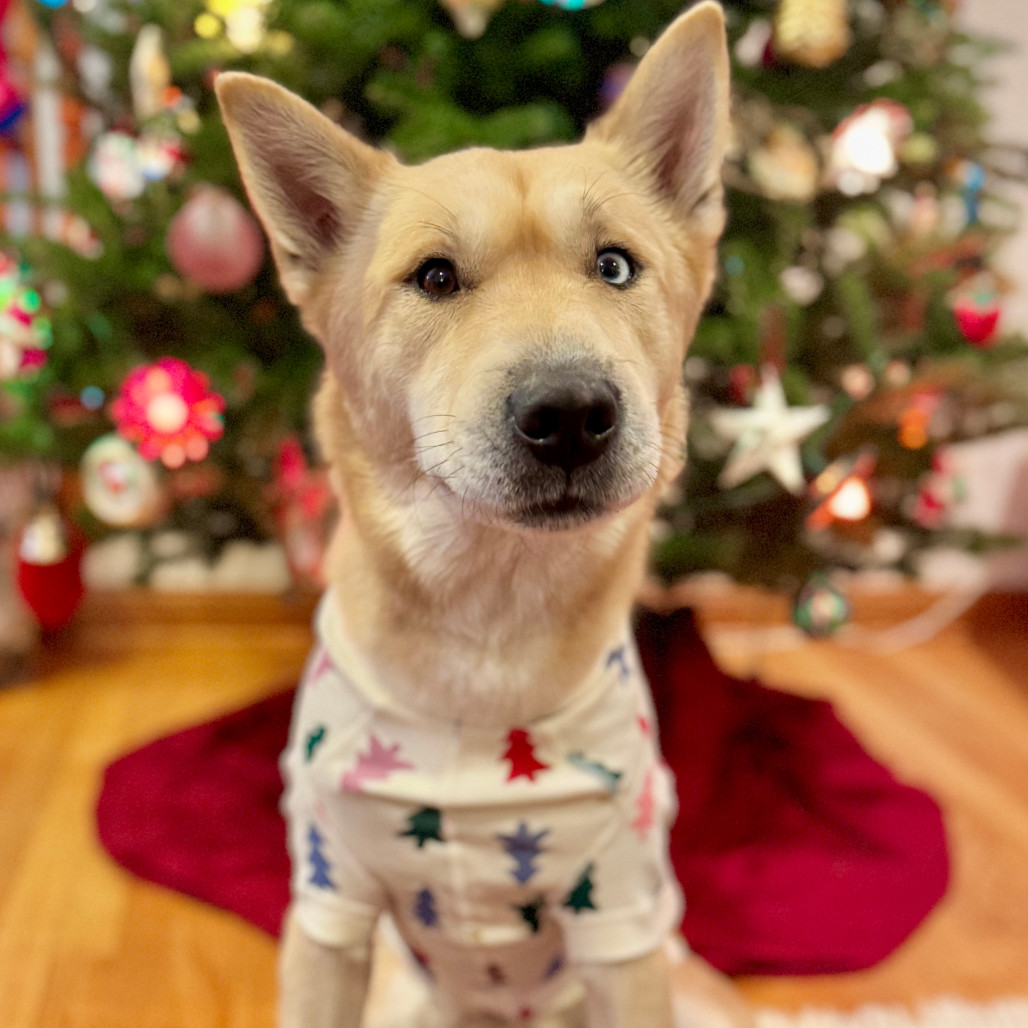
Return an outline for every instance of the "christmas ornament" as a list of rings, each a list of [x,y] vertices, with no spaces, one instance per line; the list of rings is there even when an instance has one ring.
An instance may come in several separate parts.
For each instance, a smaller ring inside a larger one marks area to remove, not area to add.
[[[816,153],[804,134],[789,124],[781,124],[771,129],[761,145],[748,154],[747,165],[750,176],[764,195],[770,199],[805,204],[810,202],[817,193],[820,166]]]
[[[21,594],[43,631],[55,631],[69,624],[84,594],[81,573],[82,542],[66,525],[55,505],[46,502],[36,513],[25,528],[18,545],[17,580]]]
[[[8,254],[0,252],[0,382],[36,371],[46,363],[47,353],[52,341],[52,328],[49,319],[43,311],[41,295],[28,283],[28,270]]]
[[[868,517],[872,509],[872,498],[868,481],[875,467],[876,459],[870,451],[863,451],[855,456],[842,458],[833,462],[813,480],[809,490],[809,497],[814,506],[806,520],[807,527],[814,530],[825,529],[837,521],[858,522]]]
[[[254,218],[228,191],[211,185],[204,185],[197,188],[170,221],[166,242],[168,254],[172,264],[181,274],[209,292],[226,293],[240,289],[251,282],[262,264],[264,253],[263,237]]]
[[[10,135],[25,109],[24,101],[19,91],[10,78],[6,51],[0,42],[0,135]],[[4,26],[11,0],[0,0],[0,29]],[[0,36],[5,39],[10,33],[8,27]]]
[[[146,24],[139,29],[129,62],[129,75],[131,96],[136,119],[142,123],[163,111],[165,92],[171,84],[171,68],[163,47],[163,36],[160,27],[154,24]]]
[[[289,436],[279,445],[274,468],[274,480],[270,490],[270,498],[278,532],[294,582],[298,584],[309,584],[320,588],[324,586],[323,569],[324,558],[331,530],[333,507],[331,490],[325,472],[309,468],[300,441],[296,436]]]
[[[556,6],[564,10],[573,11],[577,11],[599,5],[604,0],[541,0],[541,2],[549,6]]]
[[[123,131],[108,131],[98,137],[88,164],[88,171],[95,184],[109,199],[122,202],[136,199],[144,192],[146,183],[139,164],[136,139]]]
[[[929,530],[938,529],[946,523],[953,507],[967,498],[966,481],[957,473],[955,463],[947,450],[939,449],[933,454],[931,470],[919,480],[917,493],[909,507],[909,514],[916,523]]]
[[[738,63],[745,67],[757,68],[764,60],[773,32],[771,22],[763,18],[755,18],[750,24],[746,31],[737,41],[734,48],[734,54]]]
[[[986,178],[985,172],[982,166],[974,161],[966,160],[961,160],[954,163],[949,169],[950,178],[958,185],[963,202],[967,224],[973,225],[979,222],[981,197],[984,189]]]
[[[780,284],[785,292],[796,304],[805,307],[813,303],[820,295],[823,290],[825,283],[824,277],[814,269],[802,266],[794,266],[784,270],[779,277]]]
[[[502,4],[503,0],[441,0],[442,5],[446,8],[459,32],[466,38],[475,39],[483,34],[493,14]]]
[[[856,109],[839,124],[832,135],[827,173],[829,181],[845,195],[855,196],[876,191],[883,180],[892,177],[898,170],[898,151],[913,129],[913,121],[909,111],[902,103],[888,99],[880,98]]]
[[[795,625],[812,638],[825,638],[831,636],[848,622],[850,615],[850,606],[845,596],[823,573],[814,573],[804,584],[797,595],[793,607],[792,617]]]
[[[160,483],[152,465],[142,458],[132,445],[120,436],[112,433],[98,438],[84,452],[80,467],[84,502],[93,515],[106,524],[121,527],[150,525],[157,520],[167,506],[167,495]]]
[[[968,289],[964,288],[953,298],[952,307],[955,319],[964,338],[974,346],[984,349],[990,347],[994,341],[1001,311],[996,293],[990,289]]]
[[[775,16],[773,42],[775,54],[801,66],[820,69],[833,63],[849,49],[851,39],[846,0],[780,0]]]
[[[10,135],[25,110],[25,103],[20,93],[8,76],[6,57],[0,49],[0,135]]]
[[[194,20],[194,32],[203,39],[215,39],[224,34],[232,45],[242,53],[249,54],[258,51],[268,39],[267,22],[267,9],[271,0],[207,0],[206,7]]]
[[[859,401],[865,399],[873,391],[875,384],[874,376],[869,366],[865,364],[853,364],[845,367],[840,374],[840,385],[850,398]]]
[[[180,139],[171,131],[143,132],[138,141],[136,149],[136,159],[139,170],[146,181],[159,181],[173,175],[184,167],[185,159],[185,152]]]
[[[735,443],[718,480],[721,488],[730,489],[766,470],[788,491],[798,493],[803,489],[804,480],[798,446],[801,440],[829,420],[830,412],[825,405],[802,407],[787,407],[778,372],[770,365],[765,365],[761,371],[761,384],[755,395],[752,407],[748,410],[718,409],[710,414],[712,428],[723,438]]]
[[[138,446],[139,453],[147,460],[160,459],[168,468],[179,468],[186,462],[204,460],[209,450],[209,443],[222,436],[224,401],[220,395],[210,390],[207,376],[177,358],[164,357],[155,364],[138,367],[125,379],[118,396],[111,406],[111,414],[120,435]]]
[[[931,436],[930,427],[942,401],[941,395],[935,390],[916,390],[899,414],[897,421],[898,427],[898,440],[904,448],[911,450],[921,449],[929,443]]]

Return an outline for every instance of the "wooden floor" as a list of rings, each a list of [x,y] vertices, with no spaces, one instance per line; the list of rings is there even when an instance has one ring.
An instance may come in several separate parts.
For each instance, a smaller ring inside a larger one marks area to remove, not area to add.
[[[131,878],[107,860],[94,838],[93,811],[100,773],[111,758],[155,736],[242,705],[296,678],[308,646],[309,601],[287,606],[276,599],[92,596],[70,635],[40,656],[30,681],[0,691],[0,1028],[271,1028],[274,1003],[274,946],[270,940],[231,916]],[[791,1008],[805,1004],[846,1007],[870,1000],[912,1001],[948,993],[975,999],[1028,994],[1028,599],[989,598],[926,645],[889,656],[823,643],[760,657],[755,632],[782,619],[782,607],[772,601],[703,596],[693,597],[723,667],[810,695],[830,697],[870,750],[908,780],[928,788],[944,805],[952,840],[955,882],[947,899],[900,952],[871,972],[822,978],[745,980],[743,987],[753,1003]],[[924,598],[904,593],[893,600],[868,599],[857,606],[857,621],[886,623],[912,614]]]

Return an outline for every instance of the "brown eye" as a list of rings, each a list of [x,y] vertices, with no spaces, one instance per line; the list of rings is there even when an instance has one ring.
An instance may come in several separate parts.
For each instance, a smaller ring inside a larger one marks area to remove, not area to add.
[[[422,292],[431,298],[441,298],[455,293],[459,288],[459,283],[456,271],[451,262],[443,258],[432,258],[424,263],[418,270],[415,277],[418,286]]]

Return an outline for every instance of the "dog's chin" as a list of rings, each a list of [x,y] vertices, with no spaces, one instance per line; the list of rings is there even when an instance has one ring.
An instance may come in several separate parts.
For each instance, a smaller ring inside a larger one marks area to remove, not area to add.
[[[609,520],[639,499],[638,495],[616,498],[569,494],[558,497],[526,497],[511,501],[492,501],[484,497],[474,497],[464,494],[461,498],[462,515],[492,526],[521,531],[556,533],[583,529]]]
[[[519,528],[554,532],[580,528],[588,524],[601,521],[616,514],[625,504],[614,505],[584,498],[566,496],[554,501],[539,501],[518,506],[506,512],[506,519]]]

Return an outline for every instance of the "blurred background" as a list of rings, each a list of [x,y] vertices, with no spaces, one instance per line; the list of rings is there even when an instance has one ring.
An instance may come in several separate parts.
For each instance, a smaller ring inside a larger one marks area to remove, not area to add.
[[[308,433],[307,404],[322,362],[279,290],[262,235],[246,204],[212,94],[214,76],[228,67],[266,74],[303,95],[341,125],[416,162],[473,143],[515,148],[570,141],[614,100],[652,39],[681,7],[680,0],[0,0],[0,650],[14,651],[70,618],[84,589],[144,584],[183,591],[316,589],[333,506]],[[1014,0],[726,0],[734,78],[734,137],[726,169],[729,215],[716,291],[683,371],[694,398],[688,469],[653,530],[653,574],[664,583],[710,574],[787,593],[796,625],[816,637],[846,625],[852,581],[910,576],[935,589],[1028,588],[1028,351],[1026,344],[1028,235],[1018,229],[1028,165],[1023,107],[1028,75],[1015,34],[1028,34]]]

